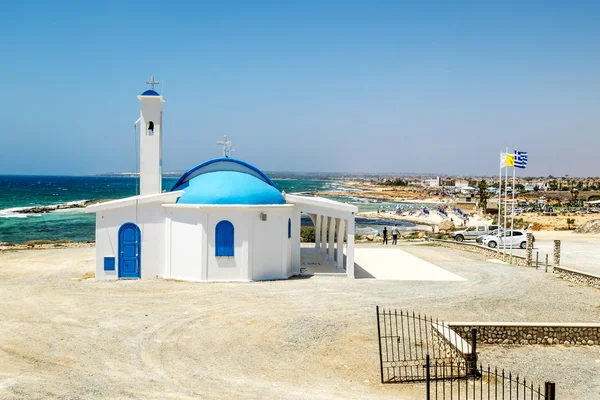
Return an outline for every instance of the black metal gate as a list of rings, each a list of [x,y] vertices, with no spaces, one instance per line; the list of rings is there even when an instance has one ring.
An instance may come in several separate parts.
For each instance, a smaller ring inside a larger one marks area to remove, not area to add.
[[[517,375],[490,367],[485,368],[477,362],[477,331],[473,328],[468,334],[458,335],[442,321],[412,312],[380,309],[377,305],[377,323],[379,342],[381,383],[417,382],[421,381],[426,383],[426,399],[454,399],[458,400],[479,399],[510,400],[514,399],[533,400],[555,400],[555,383],[546,381],[544,387],[538,386]]]
[[[473,374],[477,364],[476,355],[476,337],[471,333],[466,339],[453,332],[443,321],[422,315],[401,310],[381,309],[377,306],[381,377],[382,383],[421,381],[426,380],[425,361],[428,354],[431,360],[436,360],[448,366],[447,371],[448,377],[458,378]]]

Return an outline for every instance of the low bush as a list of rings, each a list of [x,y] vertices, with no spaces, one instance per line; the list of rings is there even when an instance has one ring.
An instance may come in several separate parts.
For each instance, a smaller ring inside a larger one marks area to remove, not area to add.
[[[315,241],[315,228],[312,226],[301,226],[300,233],[302,243],[303,242],[314,243]]]

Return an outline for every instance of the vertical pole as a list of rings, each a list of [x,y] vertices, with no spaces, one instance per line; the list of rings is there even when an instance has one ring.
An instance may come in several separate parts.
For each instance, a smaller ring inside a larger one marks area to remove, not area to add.
[[[472,328],[471,333],[472,334],[471,339],[471,353],[472,351],[471,358],[470,369],[469,374],[473,376],[476,376],[477,372],[477,352],[476,354],[477,346],[477,330],[476,328]]]
[[[507,189],[508,181],[508,166],[505,166],[505,186],[504,207],[504,226],[505,232],[507,229],[507,217],[508,195]],[[503,256],[503,260],[505,259],[506,247],[506,231],[505,233],[503,243],[503,248],[504,252]],[[505,160],[508,153],[508,148],[506,148],[505,156]]]
[[[501,214],[502,192],[502,161],[503,163],[502,156],[502,151],[500,154],[500,170],[499,174],[498,193],[498,202],[497,219],[499,230],[502,228],[501,218]],[[499,255],[500,246],[497,246],[497,255]]]
[[[337,243],[337,259],[336,259],[338,271],[343,271],[344,267],[344,254],[343,252],[344,248],[345,226],[345,219],[341,218],[339,221],[337,235],[338,238]]]
[[[426,378],[426,399],[429,400],[431,399],[430,388],[430,357],[428,353],[426,356],[426,363],[425,367],[426,371],[425,370]]]
[[[561,253],[560,249],[561,245],[561,241],[559,240],[554,240],[554,255],[553,253],[554,259],[554,266],[560,266],[560,253]]]
[[[382,385],[384,383],[383,366],[382,353],[381,340],[380,323],[380,319],[379,306],[378,305],[376,307],[377,321],[378,341],[379,347],[380,363],[380,367],[381,381]]]
[[[546,254],[545,257],[545,271],[547,274],[548,270],[548,263],[549,265],[548,258],[548,254]]]
[[[321,230],[322,216],[318,214],[317,214],[315,218],[315,248],[318,249],[320,248],[321,236]]]
[[[348,219],[347,232],[346,262],[346,272],[348,278],[355,278],[354,263],[354,243],[355,223],[354,216],[352,213]]]
[[[527,240],[526,245],[526,265],[529,267],[533,266],[532,265],[533,242],[533,234],[529,232],[526,235]]]
[[[536,269],[538,269],[539,265],[539,252],[540,251],[536,252]]]
[[[513,164],[513,174],[512,189],[512,193],[511,214],[511,241],[513,240],[512,237],[514,229],[514,213],[515,191],[515,171],[516,169]],[[510,264],[512,264],[513,252],[513,245],[511,242],[510,251]],[[516,153],[516,148],[515,151]]]
[[[550,381],[546,381],[548,382],[545,382],[545,400],[555,400],[555,382]]]

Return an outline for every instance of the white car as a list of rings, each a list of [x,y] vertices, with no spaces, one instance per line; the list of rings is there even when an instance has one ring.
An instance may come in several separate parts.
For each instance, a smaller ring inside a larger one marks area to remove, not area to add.
[[[497,246],[509,248],[514,247],[518,247],[522,249],[526,248],[527,237],[525,231],[521,230],[515,230],[513,231],[507,231],[499,235],[493,236],[487,236],[483,238],[483,245],[487,246],[491,248],[496,248]]]

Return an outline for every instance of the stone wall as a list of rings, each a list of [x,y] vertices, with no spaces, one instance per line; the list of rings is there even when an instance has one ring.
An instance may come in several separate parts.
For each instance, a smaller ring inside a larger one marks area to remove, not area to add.
[[[600,324],[586,323],[468,323],[450,322],[446,324],[464,338],[470,337],[470,332],[472,328],[477,328],[477,343],[512,345],[531,345],[535,344],[550,345],[600,345]]]
[[[503,251],[498,252],[496,249],[492,249],[475,243],[458,242],[449,240],[433,239],[429,239],[430,242],[437,244],[443,247],[453,248],[484,255],[490,258],[496,258],[508,263],[510,263],[510,253]],[[512,264],[514,265],[528,267],[527,258],[513,254],[512,259]]]
[[[600,289],[600,276],[593,275],[570,269],[558,266],[554,266],[553,273],[559,277],[566,280],[584,285]]]

